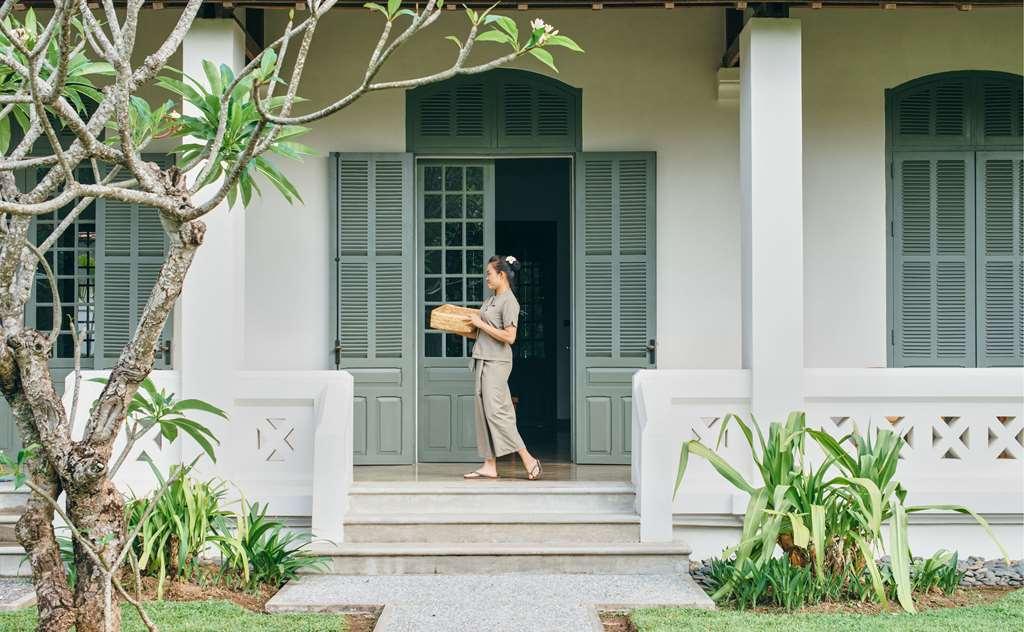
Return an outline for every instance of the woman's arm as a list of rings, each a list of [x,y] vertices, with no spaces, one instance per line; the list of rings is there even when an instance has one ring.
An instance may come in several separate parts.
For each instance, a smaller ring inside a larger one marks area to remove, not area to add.
[[[471,316],[471,321],[476,327],[497,340],[506,344],[512,345],[516,338],[517,329],[513,324],[504,329],[500,329],[489,324],[482,320],[478,315]]]

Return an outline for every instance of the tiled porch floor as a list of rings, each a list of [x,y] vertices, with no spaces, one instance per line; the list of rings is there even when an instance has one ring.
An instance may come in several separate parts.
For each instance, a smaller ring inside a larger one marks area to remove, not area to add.
[[[479,463],[419,463],[419,464],[395,466],[355,466],[353,479],[357,482],[402,482],[425,481],[448,481],[463,480],[462,475],[479,467]],[[579,465],[571,463],[553,463],[543,462],[544,480],[553,481],[630,481],[630,467],[626,465]],[[503,458],[499,460],[498,469],[500,477],[513,480],[519,479],[526,480],[525,470],[518,459]],[[488,481],[467,481],[467,484],[487,484]]]

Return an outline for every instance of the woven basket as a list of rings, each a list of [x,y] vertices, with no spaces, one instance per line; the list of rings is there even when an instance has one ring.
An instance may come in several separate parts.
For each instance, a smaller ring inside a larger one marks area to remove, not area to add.
[[[478,313],[479,310],[450,304],[446,304],[433,309],[430,316],[430,328],[438,330],[465,335],[471,334],[477,329],[469,322],[468,317]]]

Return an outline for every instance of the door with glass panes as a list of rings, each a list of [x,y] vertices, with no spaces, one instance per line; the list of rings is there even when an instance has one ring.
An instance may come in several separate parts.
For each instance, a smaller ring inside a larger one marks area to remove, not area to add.
[[[445,303],[474,307],[481,305],[487,291],[483,280],[485,261],[494,248],[494,173],[493,160],[422,160],[417,163],[418,287],[420,323],[419,330],[419,438],[419,461],[448,462],[477,460],[474,411],[474,388],[470,363],[473,342],[460,336],[431,330],[429,324],[430,310]]]

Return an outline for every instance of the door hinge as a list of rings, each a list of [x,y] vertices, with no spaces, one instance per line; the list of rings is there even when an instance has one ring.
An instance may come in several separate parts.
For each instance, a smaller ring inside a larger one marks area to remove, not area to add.
[[[160,346],[160,351],[162,352],[165,365],[170,366],[172,362],[172,344],[170,339],[165,339]]]
[[[895,230],[894,226],[895,222],[892,220],[890,220],[890,236],[893,237],[895,236]]]
[[[333,350],[334,356],[334,361],[336,369],[340,369],[342,347],[339,339],[334,340],[334,346]]]
[[[895,338],[894,329],[890,329],[890,346],[895,346]]]

